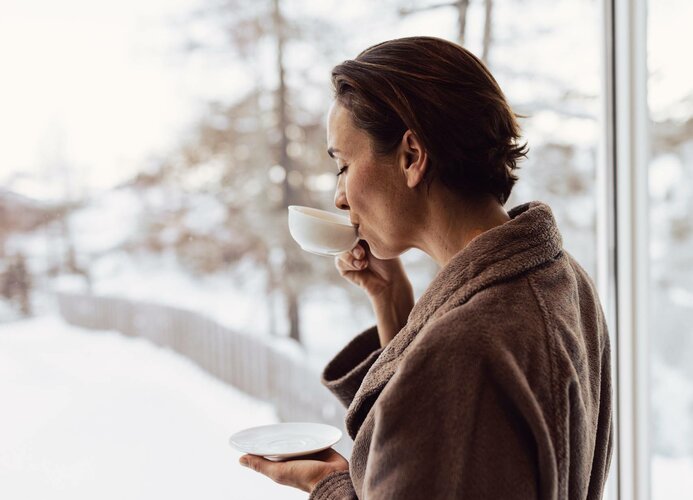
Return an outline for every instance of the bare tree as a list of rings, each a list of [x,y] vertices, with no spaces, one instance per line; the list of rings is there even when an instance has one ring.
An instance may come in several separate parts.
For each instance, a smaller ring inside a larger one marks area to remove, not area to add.
[[[285,63],[286,23],[280,8],[280,0],[272,0],[274,27],[276,42],[276,70],[278,77],[278,83],[276,93],[276,103],[278,118],[278,128],[280,137],[279,146],[279,165],[283,167],[286,173],[282,185],[283,189],[282,208],[297,203],[298,196],[291,184],[291,174],[296,169],[288,152],[289,142],[287,131],[290,123],[289,116]],[[295,246],[289,244],[286,248],[285,270],[283,284],[284,293],[287,303],[287,312],[289,323],[289,336],[300,342],[300,313],[297,288],[294,278],[296,271],[296,263],[297,259]]]
[[[458,30],[457,41],[460,45],[464,45],[466,40],[467,18],[470,0],[455,0],[450,2],[435,3],[426,5],[401,7],[399,10],[400,16],[406,16],[419,13],[443,8],[454,9],[456,12],[458,23]],[[492,40],[492,24],[493,0],[484,0],[484,24],[482,45],[482,60],[487,63],[489,57]]]
[[[254,90],[229,105],[211,104],[209,117],[199,125],[197,133],[185,147],[184,163],[191,167],[210,163],[210,159],[217,158],[227,171],[222,177],[225,194],[218,194],[233,213],[233,220],[228,223],[241,234],[250,234],[259,221],[265,230],[248,237],[259,244],[238,248],[242,252],[255,252],[268,271],[268,290],[279,289],[283,295],[289,336],[299,341],[301,328],[300,300],[303,290],[319,275],[324,282],[327,261],[322,259],[311,259],[310,264],[289,235],[286,220],[286,206],[294,204],[319,204],[326,201],[307,187],[313,177],[324,173],[325,152],[323,116],[306,108],[299,94],[313,85],[308,75],[286,61],[296,61],[297,50],[304,50],[306,45],[318,48],[325,56],[325,76],[333,60],[334,29],[325,30],[330,21],[291,17],[287,0],[209,0],[209,8],[197,14],[196,19],[203,22],[207,29],[217,27],[224,37],[218,52],[228,53],[234,64],[242,66],[242,71],[253,73],[257,82]],[[186,47],[196,50],[210,50],[204,41],[192,40]],[[253,198],[251,194],[258,184],[266,191]],[[268,50],[272,51],[272,63],[268,65]],[[241,158],[236,154],[239,149],[245,151]]]
[[[485,14],[484,19],[484,23],[482,53],[482,60],[487,64],[489,63],[489,59],[492,40],[492,26],[493,0],[484,0]]]

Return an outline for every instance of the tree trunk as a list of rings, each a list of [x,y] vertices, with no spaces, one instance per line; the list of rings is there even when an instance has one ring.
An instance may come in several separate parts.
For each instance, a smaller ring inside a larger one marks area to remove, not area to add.
[[[68,211],[60,218],[60,226],[63,243],[63,264],[61,268],[63,272],[74,273],[77,271],[76,255],[68,220],[69,215],[69,211]]]
[[[492,22],[493,0],[485,0],[485,16],[483,36],[483,40],[482,59],[487,66],[489,63],[490,48],[492,41]]]
[[[287,91],[285,79],[284,54],[285,37],[284,28],[284,22],[281,13],[279,0],[273,0],[273,14],[275,26],[277,46],[277,51],[276,68],[278,76],[278,82],[276,98],[276,102],[278,118],[278,128],[280,140],[279,149],[279,164],[287,171],[283,181],[283,201],[285,205],[293,203],[293,195],[292,188],[289,182],[289,174],[292,170],[291,159],[287,152],[289,141],[286,132],[287,127],[289,123],[288,114]]]
[[[287,295],[287,308],[289,323],[289,336],[299,342],[300,342],[300,325],[299,306],[297,294],[293,291],[292,287],[288,287],[290,291]]]
[[[269,332],[271,336],[276,336],[277,334],[275,298],[276,283],[275,276],[274,263],[269,250],[265,259],[267,272],[266,293],[267,305],[269,324]]]
[[[294,168],[287,151],[289,142],[286,131],[289,124],[287,91],[285,78],[284,55],[285,36],[284,21],[280,8],[280,0],[273,0],[273,15],[275,27],[277,46],[277,57],[276,61],[278,77],[277,96],[276,102],[278,117],[278,125],[280,141],[279,148],[279,163],[284,169],[286,174],[283,181],[283,196],[281,210],[285,209],[288,205],[295,204],[296,197],[290,182],[290,174]],[[283,289],[286,298],[287,310],[287,317],[289,324],[289,336],[299,342],[301,341],[300,334],[300,310],[297,290],[293,283],[295,278],[294,273],[295,266],[294,262],[296,258],[293,245],[285,245],[286,253],[284,266]]]
[[[459,44],[463,46],[465,41],[466,23],[466,17],[469,4],[469,0],[457,0],[458,16],[458,32]]]

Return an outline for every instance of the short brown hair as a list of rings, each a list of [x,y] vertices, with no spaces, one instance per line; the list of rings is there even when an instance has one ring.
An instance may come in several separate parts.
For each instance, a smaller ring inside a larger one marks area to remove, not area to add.
[[[461,46],[441,39],[429,37],[410,37],[383,42],[366,49],[353,60],[344,61],[332,70],[335,99],[349,110],[355,125],[369,134],[376,154],[389,154],[400,144],[403,134],[409,129],[420,139],[429,157],[429,168],[446,186],[465,195],[491,193],[503,204],[508,198],[517,178],[514,173],[518,161],[527,154],[527,145],[518,143],[520,132],[516,119],[495,79],[479,59]]]

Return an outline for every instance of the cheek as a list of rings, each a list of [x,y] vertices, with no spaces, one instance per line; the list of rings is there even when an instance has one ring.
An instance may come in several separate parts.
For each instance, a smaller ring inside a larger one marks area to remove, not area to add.
[[[369,185],[370,181],[361,174],[361,172],[355,172],[345,180],[345,192],[347,196],[350,207],[360,212],[368,209],[368,202],[370,190]]]
[[[388,177],[387,169],[389,165],[379,163],[373,160],[360,165],[351,171],[345,187],[350,206],[360,215],[364,215],[373,221],[381,222],[390,220],[396,204],[394,198],[396,194],[392,185],[392,179]]]

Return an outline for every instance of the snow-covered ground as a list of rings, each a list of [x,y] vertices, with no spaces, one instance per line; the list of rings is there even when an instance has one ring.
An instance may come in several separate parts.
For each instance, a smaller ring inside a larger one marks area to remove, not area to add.
[[[172,255],[132,257],[124,252],[114,252],[99,259],[92,267],[92,293],[98,296],[122,298],[137,302],[153,302],[200,313],[235,331],[251,335],[268,336],[273,328],[271,324],[274,315],[274,329],[279,337],[288,337],[285,305],[280,294],[274,293],[274,301],[267,296],[264,270],[250,266],[243,273],[242,279],[224,272],[206,276],[195,276],[184,270]],[[346,283],[344,287],[323,287],[319,292],[305,293],[302,299],[301,336],[309,361],[320,371],[328,360],[358,333],[374,323],[372,311],[352,309],[345,287],[352,286]],[[52,282],[53,291],[87,293],[85,281],[80,276],[64,276]]]
[[[275,422],[277,418],[271,406],[253,399],[207,375],[192,363],[170,351],[156,347],[143,340],[124,337],[114,332],[90,331],[67,325],[55,316],[0,324],[0,498],[9,500],[68,499],[191,499],[306,499],[306,493],[279,485],[236,464],[240,454],[227,445],[228,435],[241,428]],[[652,500],[684,500],[693,488],[693,459],[655,456],[652,463]]]
[[[693,491],[693,459],[684,457],[682,458],[674,458],[655,456],[652,461],[651,465],[652,491],[652,500],[686,500],[690,499]]]
[[[0,325],[0,498],[7,500],[70,499],[206,499],[296,499],[308,497],[303,492],[275,484],[270,480],[237,464],[239,454],[228,445],[228,436],[243,428],[278,421],[272,407],[249,397],[207,375],[192,363],[170,351],[158,348],[143,340],[127,338],[112,332],[92,332],[67,325],[54,316]]]

